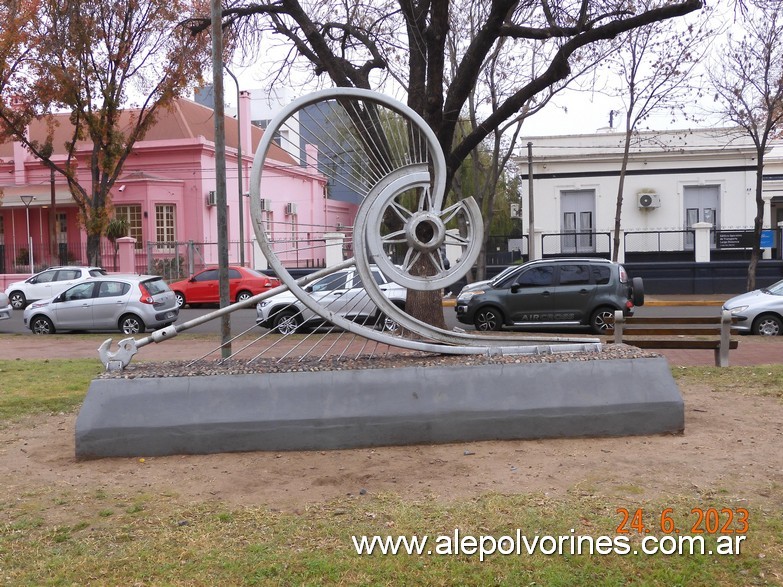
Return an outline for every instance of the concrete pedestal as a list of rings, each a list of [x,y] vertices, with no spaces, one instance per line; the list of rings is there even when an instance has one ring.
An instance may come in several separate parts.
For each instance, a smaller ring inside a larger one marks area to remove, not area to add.
[[[684,405],[665,358],[645,358],[447,367],[422,367],[165,378],[97,379],[91,385],[76,423],[76,457],[81,458],[194,454],[242,451],[320,450],[389,445],[562,437],[640,435],[683,432]]]

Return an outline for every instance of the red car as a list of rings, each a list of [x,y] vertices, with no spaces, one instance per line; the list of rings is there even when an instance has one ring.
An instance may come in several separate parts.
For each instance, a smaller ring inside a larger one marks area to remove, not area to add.
[[[190,279],[174,282],[169,284],[170,289],[174,291],[179,306],[199,304],[219,304],[218,268],[207,268],[193,275]],[[231,301],[239,302],[280,285],[280,281],[275,277],[270,277],[255,270],[237,266],[230,266],[228,270],[229,282],[229,296]]]

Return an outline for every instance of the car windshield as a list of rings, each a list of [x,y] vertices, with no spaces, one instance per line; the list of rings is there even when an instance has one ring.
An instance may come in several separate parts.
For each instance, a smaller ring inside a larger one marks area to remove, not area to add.
[[[763,290],[767,293],[774,295],[778,295],[783,296],[783,279]]]
[[[511,273],[520,267],[520,265],[513,265],[508,267],[507,267],[497,275],[491,280],[491,284],[494,285],[498,283],[507,277]]]

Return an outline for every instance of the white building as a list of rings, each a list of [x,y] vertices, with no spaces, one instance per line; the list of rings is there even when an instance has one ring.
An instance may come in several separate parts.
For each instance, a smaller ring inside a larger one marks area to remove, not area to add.
[[[752,228],[756,213],[755,198],[756,164],[755,147],[747,136],[733,129],[645,132],[634,135],[624,186],[621,223],[625,236],[621,238],[621,251],[687,252],[693,250],[693,224],[709,223],[716,229],[711,236],[713,249],[727,248],[729,235]],[[623,132],[552,137],[531,137],[534,205],[534,255],[606,253],[610,251],[624,143]],[[775,228],[783,219],[783,160],[773,151],[765,159],[765,228]],[[522,216],[526,233],[529,226],[529,206],[528,173],[522,175]],[[528,170],[526,158],[520,158],[520,169]]]

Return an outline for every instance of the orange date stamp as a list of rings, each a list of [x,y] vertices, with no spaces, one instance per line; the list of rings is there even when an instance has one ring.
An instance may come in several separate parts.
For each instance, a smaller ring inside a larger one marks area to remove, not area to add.
[[[675,520],[675,508],[665,508],[659,512],[646,512],[641,508],[632,511],[626,508],[617,508],[616,513],[620,514],[621,519],[616,529],[616,534],[628,534],[634,531],[643,534],[658,532],[665,534],[677,534],[681,533],[700,534],[747,534],[749,527],[749,514],[747,509],[741,507],[735,508],[697,508],[690,509],[690,515],[683,526],[678,525]]]

